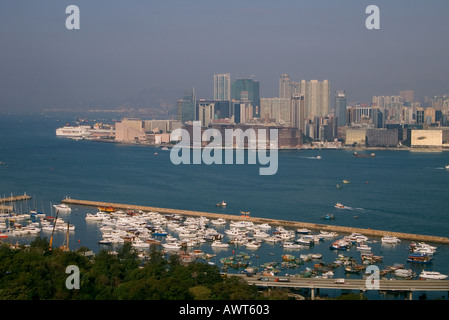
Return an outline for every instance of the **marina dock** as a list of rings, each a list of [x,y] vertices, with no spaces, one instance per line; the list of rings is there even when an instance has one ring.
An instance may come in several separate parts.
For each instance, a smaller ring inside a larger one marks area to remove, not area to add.
[[[263,218],[235,215],[215,213],[195,211],[155,207],[135,205],[104,202],[72,199],[67,198],[61,201],[66,204],[79,205],[97,207],[111,207],[117,210],[133,210],[151,212],[157,212],[163,214],[176,214],[185,216],[202,217],[206,217],[212,219],[217,219],[219,218],[231,221],[240,221],[244,220],[256,223],[267,223],[276,226],[281,226],[294,229],[305,228],[312,230],[332,231],[345,234],[360,233],[367,236],[378,237],[382,237],[388,235],[397,237],[403,240],[426,242],[445,244],[449,244],[449,238],[436,236],[415,234],[359,228],[349,227],[321,224]]]

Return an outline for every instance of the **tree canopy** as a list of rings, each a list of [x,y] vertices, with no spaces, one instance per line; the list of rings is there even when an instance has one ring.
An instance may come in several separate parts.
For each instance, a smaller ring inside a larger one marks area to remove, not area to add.
[[[106,250],[100,250],[92,259],[83,254],[90,249],[84,247],[74,251],[67,251],[57,248],[49,249],[49,243],[47,239],[36,238],[29,246],[22,246],[18,248],[4,244],[0,246],[0,299],[5,300],[196,300],[202,300],[259,299],[258,290],[237,277],[222,277],[218,267],[201,262],[193,262],[183,265],[177,255],[171,255],[167,259],[158,249],[152,249],[149,258],[145,261],[141,261],[132,247],[125,243],[114,255]],[[71,265],[76,266],[79,270],[79,289],[67,289],[66,281],[70,274],[66,273],[66,268]]]

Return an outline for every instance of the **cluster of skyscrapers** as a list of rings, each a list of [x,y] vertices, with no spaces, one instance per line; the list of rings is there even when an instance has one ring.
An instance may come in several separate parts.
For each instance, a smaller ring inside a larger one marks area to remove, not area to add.
[[[186,90],[183,99],[178,100],[178,120],[184,124],[188,124],[194,121],[200,121],[204,128],[214,124],[236,124],[273,126],[297,129],[303,135],[313,140],[326,141],[345,140],[347,131],[353,129],[369,129],[376,134],[384,133],[389,129],[402,129],[413,126],[423,126],[439,127],[448,125],[449,111],[449,96],[429,98],[426,106],[415,100],[413,91],[409,90],[400,91],[399,95],[389,96],[374,96],[370,104],[348,103],[346,92],[338,89],[331,94],[330,81],[308,80],[293,81],[287,73],[279,76],[279,93],[277,97],[266,98],[260,96],[260,82],[251,77],[232,80],[230,73],[222,73],[213,75],[213,99],[199,99],[196,95],[194,90]],[[397,141],[402,141],[400,136]]]
[[[183,99],[178,100],[178,120],[185,124],[194,121],[200,121],[202,125],[206,127],[213,123],[226,123],[264,125],[272,125],[296,128],[305,134],[318,131],[313,129],[316,118],[326,117],[330,110],[330,83],[326,80],[321,82],[316,80],[295,82],[290,80],[288,75],[281,75],[279,82],[279,97],[269,98],[260,98],[260,82],[249,77],[233,80],[228,72],[221,74],[214,74],[213,79],[214,88],[213,100],[199,99],[196,95],[194,90],[186,90]]]
[[[245,123],[259,117],[260,104],[259,81],[250,78],[246,79],[239,79],[232,81],[229,73],[223,74],[215,74],[213,79],[214,85],[213,100],[197,98],[194,89],[185,91],[183,99],[178,100],[178,119],[184,123],[195,121],[200,121],[202,125],[207,127],[212,122],[223,121],[227,120],[237,123]]]

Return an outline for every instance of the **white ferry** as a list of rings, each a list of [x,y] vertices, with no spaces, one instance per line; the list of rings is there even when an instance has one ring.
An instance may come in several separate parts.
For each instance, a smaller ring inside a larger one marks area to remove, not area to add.
[[[59,136],[72,137],[70,138],[77,137],[87,137],[91,135],[90,131],[91,127],[89,126],[76,126],[78,127],[70,126],[65,126],[60,128],[56,129],[56,135]]]

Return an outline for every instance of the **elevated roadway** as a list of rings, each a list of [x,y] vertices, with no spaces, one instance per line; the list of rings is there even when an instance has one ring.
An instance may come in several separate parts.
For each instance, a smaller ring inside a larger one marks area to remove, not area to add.
[[[407,292],[410,300],[412,299],[412,293],[418,291],[439,291],[449,293],[449,280],[389,280],[381,279],[376,282],[364,279],[329,279],[307,278],[292,277],[272,276],[250,276],[239,274],[228,274],[229,276],[234,275],[243,278],[249,284],[259,287],[265,287],[267,288],[274,287],[298,289],[305,288],[311,289],[311,298],[314,299],[316,289],[357,290],[362,293],[371,290],[380,291]]]

